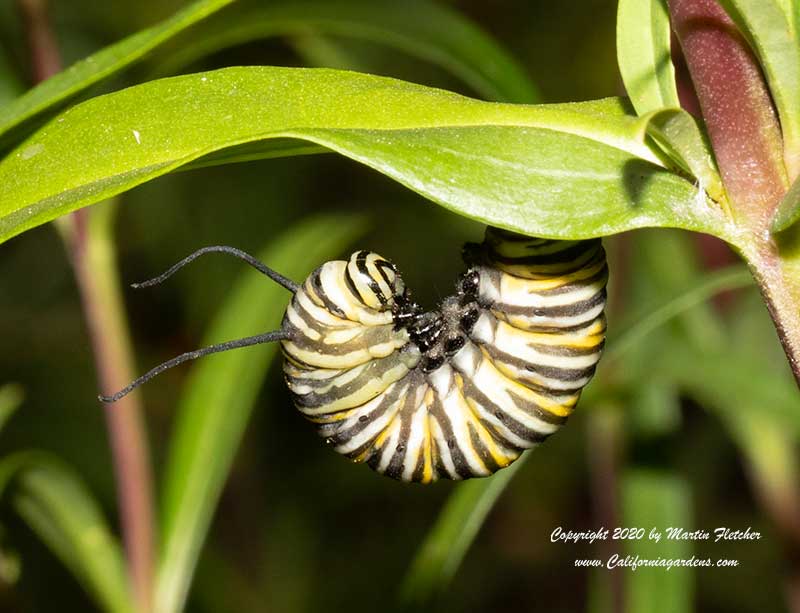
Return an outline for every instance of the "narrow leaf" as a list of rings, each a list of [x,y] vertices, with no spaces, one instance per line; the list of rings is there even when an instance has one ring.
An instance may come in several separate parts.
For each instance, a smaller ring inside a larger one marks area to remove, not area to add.
[[[800,403],[794,382],[779,345],[775,341],[768,314],[757,293],[752,291],[739,297],[731,313],[727,337],[731,341],[728,356],[728,369],[732,376],[745,380],[755,379],[766,388],[783,391],[782,396],[794,404],[785,404],[787,410],[794,410],[794,425],[767,405],[774,399],[764,395],[766,389],[758,389],[749,394],[738,394],[724,405],[725,399],[721,398],[706,406],[716,414],[740,449],[747,463],[748,475],[758,500],[770,514],[781,530],[788,534],[797,534],[800,525],[800,467],[796,444],[800,438]],[[712,390],[727,385],[725,381],[717,383],[712,381],[709,386]],[[713,353],[708,359],[718,359]]]
[[[777,209],[771,229],[773,233],[778,233],[788,229],[793,226],[800,218],[800,177],[794,181],[794,182],[784,197]]]
[[[706,191],[713,200],[719,203],[726,203],[725,192],[715,164],[712,151],[706,137],[694,117],[681,108],[664,108],[644,115],[641,120],[647,132],[679,167],[697,179],[700,187]]]
[[[446,590],[483,523],[502,492],[530,454],[489,478],[470,481],[457,485],[417,553],[402,584],[400,595],[401,606],[410,610],[429,604]]]
[[[365,54],[352,49],[348,49],[340,38],[325,35],[315,32],[310,32],[303,34],[297,34],[290,37],[288,43],[302,60],[302,65],[312,67],[323,67],[375,74],[381,72],[373,66],[373,54]]]
[[[642,115],[666,107],[680,107],[674,69],[671,58],[670,25],[666,0],[620,0],[618,5],[617,22],[617,56],[620,72],[627,92],[638,114]]]
[[[693,394],[708,409],[716,413],[733,434],[736,440],[741,440],[740,431],[747,428],[754,419],[769,423],[796,440],[800,433],[800,402],[797,397],[797,389],[771,327],[767,310],[753,292],[741,297],[732,313],[726,332],[727,343],[703,346],[695,346],[664,350],[670,357],[665,363],[677,381]],[[753,433],[755,437],[763,429],[757,428]]]
[[[163,495],[162,530],[163,547],[156,594],[156,610],[162,613],[175,613],[182,609],[196,564],[220,495],[267,369],[278,352],[278,345],[272,344],[233,351],[207,358],[195,365],[180,404],[167,464]],[[280,236],[258,258],[288,277],[301,280],[319,263],[332,258],[365,229],[362,219],[339,215],[315,217],[305,221]],[[207,344],[243,337],[279,327],[289,296],[285,289],[249,270],[236,286],[213,323],[206,339]]]
[[[750,407],[750,410],[727,414],[726,425],[740,449],[748,465],[748,475],[759,501],[766,509],[782,531],[788,534],[797,534],[800,527],[800,465],[797,452],[797,433],[787,430],[780,422],[764,418]]]
[[[793,27],[780,5],[774,0],[720,0],[720,3],[745,36],[757,55],[768,80],[771,95],[779,114],[785,149],[784,153],[790,180],[796,179],[800,173],[800,50],[793,34]]]
[[[673,350],[671,356],[665,351],[663,368],[686,390],[705,407],[719,413],[724,421],[728,412],[734,420],[735,414],[741,412],[749,412],[778,423],[786,431],[796,436],[800,433],[800,413],[798,409],[797,390],[791,379],[773,365],[766,362],[749,348],[743,349],[721,347],[707,352]]]
[[[644,341],[647,335],[672,319],[692,308],[708,300],[719,292],[753,285],[752,275],[743,267],[735,266],[706,274],[694,281],[679,295],[672,300],[655,309],[634,324],[627,327],[623,327],[624,331],[617,339],[609,343],[609,348],[606,352],[605,358],[606,362],[619,358],[632,348]]]
[[[143,30],[76,63],[64,71],[45,81],[8,105],[0,108],[0,136],[26,121],[54,107],[103,79],[114,74],[138,60],[146,54],[181,31],[231,3],[234,0],[198,0],[170,18],[150,28]]]
[[[93,597],[102,609],[115,613],[128,613],[133,611],[122,552],[117,539],[110,531],[99,507],[77,475],[68,467],[53,457],[37,453],[22,453],[4,458],[0,464],[0,492],[9,490],[15,507],[20,515],[59,558]]]
[[[465,216],[513,230],[557,238],[577,238],[602,235],[645,226],[682,227],[735,240],[720,210],[689,182],[659,166],[658,157],[641,141],[639,124],[614,101],[534,106],[487,103],[387,78],[331,70],[251,67],[230,69],[154,81],[82,103],[54,119],[0,163],[0,240],[125,190],[225,148],[278,137],[299,139],[332,149],[384,173],[430,199]]]
[[[409,0],[399,3],[388,0],[344,0],[333,3],[325,0],[285,0],[262,4],[242,4],[193,30],[190,41],[180,45],[159,68],[160,75],[174,74],[201,57],[231,46],[269,37],[303,35],[309,32],[362,40],[388,46],[441,66],[460,78],[477,92],[489,99],[514,102],[534,102],[539,96],[525,71],[487,34],[451,8],[426,0]]]
[[[672,527],[691,529],[692,523],[690,490],[684,480],[666,471],[646,470],[631,470],[624,475],[622,481],[622,527],[645,528],[645,534],[640,538],[625,540],[625,554],[645,560],[686,560],[692,557],[692,541],[667,538],[666,529]],[[626,595],[626,610],[630,613],[690,613],[693,609],[693,569],[686,567],[643,567],[625,573]],[[660,541],[650,538],[650,528],[658,530],[662,535]]]

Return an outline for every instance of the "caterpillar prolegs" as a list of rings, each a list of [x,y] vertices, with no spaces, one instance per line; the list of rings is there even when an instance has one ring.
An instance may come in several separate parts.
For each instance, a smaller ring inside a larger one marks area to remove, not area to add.
[[[566,241],[532,238],[488,227],[483,244],[466,244],[463,257],[469,269],[459,277],[455,293],[444,300],[436,310],[425,313],[413,300],[394,264],[374,253],[359,250],[348,259],[323,263],[299,287],[236,249],[215,246],[195,253],[144,286],[159,282],[206,251],[225,251],[241,258],[294,292],[280,330],[187,353],[161,365],[105,401],[114,401],[164,369],[201,355],[279,339],[285,356],[284,375],[297,407],[336,451],[397,480],[427,483],[441,478],[462,479],[492,475],[556,431],[566,420],[593,374],[604,344],[607,267],[601,240]]]

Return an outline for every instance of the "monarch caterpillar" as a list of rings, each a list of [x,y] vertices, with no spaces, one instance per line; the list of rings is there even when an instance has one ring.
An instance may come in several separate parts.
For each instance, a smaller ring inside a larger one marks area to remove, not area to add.
[[[532,238],[489,227],[482,244],[466,244],[463,257],[469,269],[459,277],[455,293],[430,312],[424,312],[412,299],[395,265],[375,253],[359,250],[348,259],[323,263],[300,286],[232,247],[207,247],[189,255],[161,276],[133,287],[153,286],[205,252],[222,251],[241,258],[294,293],[279,330],[186,353],[155,368],[112,396],[99,396],[105,402],[113,402],[169,367],[207,354],[265,342],[280,341],[284,356],[284,376],[298,409],[336,451],[397,480],[429,483],[439,478],[462,479],[487,476],[512,463],[521,453],[547,438],[565,422],[593,374],[604,344],[607,267],[601,240],[566,241]]]

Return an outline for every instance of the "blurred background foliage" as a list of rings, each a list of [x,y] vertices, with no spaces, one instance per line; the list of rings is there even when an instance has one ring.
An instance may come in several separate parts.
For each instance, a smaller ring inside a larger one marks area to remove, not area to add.
[[[374,611],[398,600],[412,610],[435,594],[440,610],[612,611],[623,593],[629,611],[784,611],[797,584],[800,529],[797,460],[800,400],[758,292],[724,246],[671,231],[643,231],[605,239],[611,265],[608,355],[569,424],[488,494],[485,485],[440,483],[432,487],[404,486],[349,463],[324,446],[291,405],[276,360],[266,372],[202,552],[186,609],[193,611]],[[313,230],[296,226],[312,217],[345,227],[328,246],[344,255],[352,245],[377,251],[397,263],[421,304],[432,306],[449,292],[460,269],[461,244],[482,238],[483,227],[436,207],[379,174],[332,154],[252,162],[172,174],[124,194],[117,203],[116,236],[122,280],[146,279],[201,245],[226,243],[254,253],[277,253],[274,241],[292,228],[312,241]],[[0,380],[17,384],[0,388],[0,457],[29,448],[45,449],[73,467],[116,529],[115,491],[103,415],[95,399],[96,381],[79,299],[62,245],[52,227],[42,227],[8,242],[0,251]],[[622,94],[614,48],[616,3],[612,0],[556,2],[454,0],[447,3],[494,37],[517,59],[538,91],[538,102],[585,100]],[[278,321],[286,302],[279,292],[257,298],[238,281],[243,267],[224,258],[209,257],[154,290],[125,293],[139,370],[200,345],[220,311],[236,287],[243,308],[268,299],[263,318]],[[480,96],[445,68],[373,42],[309,31],[244,43],[197,60],[184,71],[249,64],[343,66]],[[0,608],[12,611],[93,610],[95,602],[9,504],[2,505],[0,541]],[[65,65],[174,13],[179,0],[98,1],[52,2],[52,15]],[[764,535],[759,541],[681,543],[655,552],[626,546],[550,543],[553,528],[590,529],[604,525],[752,529]],[[181,395],[188,371],[172,370],[144,389],[157,485],[164,481],[167,451],[178,405],[187,411],[192,399]],[[574,567],[574,559],[611,555],[612,552],[739,559],[738,569],[593,571]],[[31,82],[24,37],[13,1],[0,0],[0,103],[8,101]],[[439,525],[426,546],[421,546],[443,508],[468,513],[483,496],[498,496],[464,558],[438,567],[435,538],[447,544],[459,539],[460,519]],[[178,40],[98,91],[153,77],[182,43]],[[311,269],[319,261],[294,261],[298,270]]]

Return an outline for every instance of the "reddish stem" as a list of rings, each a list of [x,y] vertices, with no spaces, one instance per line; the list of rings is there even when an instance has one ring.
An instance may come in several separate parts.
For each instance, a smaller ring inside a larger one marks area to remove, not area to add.
[[[133,377],[126,325],[117,285],[113,249],[105,233],[92,233],[89,210],[83,209],[61,219],[66,244],[78,287],[90,338],[100,387],[105,394],[125,386]],[[131,581],[139,612],[146,613],[151,610],[154,569],[154,533],[151,468],[141,404],[137,396],[133,394],[113,405],[107,405],[106,416],[117,484],[118,501]],[[61,60],[57,42],[49,20],[46,0],[17,0],[26,29],[34,81],[40,83],[61,70]]]
[[[26,33],[31,63],[31,71],[35,83],[40,82],[61,71],[62,67],[57,41],[50,26],[46,0],[17,0]]]
[[[139,396],[133,393],[112,405],[104,405],[116,477],[118,504],[131,582],[139,613],[147,613],[152,609],[154,566],[154,526],[152,496],[152,477],[146,431]],[[92,232],[90,213],[86,208],[67,216],[66,240],[82,303],[101,391],[106,395],[124,387],[132,378],[133,368],[128,346],[123,306],[119,297],[112,246],[103,233]]]
[[[747,43],[729,17],[715,0],[669,0],[672,25],[678,37],[694,87],[734,215],[741,224],[757,232],[767,229],[777,205],[788,187],[782,152],[782,142],[780,128],[767,86],[757,61]]]

